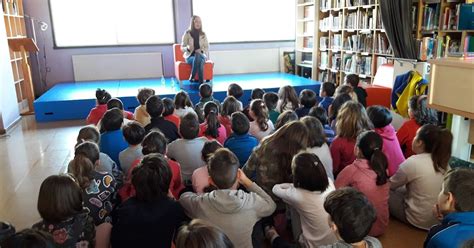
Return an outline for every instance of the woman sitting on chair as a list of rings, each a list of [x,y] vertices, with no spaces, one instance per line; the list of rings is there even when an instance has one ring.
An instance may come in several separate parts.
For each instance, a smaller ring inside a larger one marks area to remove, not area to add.
[[[197,72],[198,76],[198,80],[201,84],[204,80],[204,64],[208,57],[209,45],[206,34],[202,30],[202,24],[200,16],[192,16],[191,20],[190,27],[185,33],[182,38],[181,48],[184,53],[184,57],[186,60],[186,62],[192,66],[192,71],[189,79],[191,82],[195,82],[194,78]]]

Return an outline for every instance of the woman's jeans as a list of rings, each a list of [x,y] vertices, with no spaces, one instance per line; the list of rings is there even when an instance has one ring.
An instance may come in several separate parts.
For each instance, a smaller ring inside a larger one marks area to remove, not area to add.
[[[206,57],[204,54],[200,53],[196,53],[192,56],[189,56],[186,60],[186,62],[192,66],[192,70],[191,74],[190,79],[194,79],[194,78],[197,72],[198,73],[198,77],[200,82],[204,81],[204,75],[203,77],[204,71],[204,67],[206,59]]]

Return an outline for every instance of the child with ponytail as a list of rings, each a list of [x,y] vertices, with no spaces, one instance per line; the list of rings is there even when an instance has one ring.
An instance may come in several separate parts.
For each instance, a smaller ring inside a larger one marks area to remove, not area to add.
[[[340,188],[348,186],[355,188],[366,195],[368,199],[376,209],[377,218],[369,234],[371,236],[379,236],[383,234],[389,223],[389,210],[388,203],[390,187],[387,172],[388,163],[387,158],[383,152],[383,140],[380,135],[373,131],[365,131],[357,137],[355,150],[356,160],[341,171],[335,182],[336,188]]]
[[[84,206],[89,214],[94,219],[94,223],[96,227],[97,247],[107,247],[109,243],[111,228],[111,219],[110,214],[114,207],[116,199],[116,182],[113,176],[107,172],[99,172],[95,169],[99,166],[99,147],[94,142],[85,141],[76,146],[74,159],[68,164],[68,172],[72,174],[77,180],[77,182],[82,190],[82,195],[84,202]]]
[[[218,112],[219,108],[217,104],[211,101],[204,104],[204,110],[205,122],[200,125],[200,131],[199,136],[201,137],[203,136],[211,140],[215,139],[221,144],[223,144],[227,138],[227,132],[225,126],[221,125],[218,117]]]
[[[97,125],[107,110],[107,102],[112,98],[109,92],[108,92],[104,89],[100,89],[99,87],[96,91],[96,103],[97,105],[93,109],[92,108],[86,120],[88,125],[89,124]]]
[[[448,163],[451,156],[451,149],[453,137],[450,131],[430,124],[427,124],[418,129],[415,139],[413,140],[412,149],[416,155],[409,157],[405,162],[401,164],[399,170],[390,178],[391,184],[391,189],[389,202],[390,212],[394,217],[421,229],[427,230],[433,225],[438,224],[438,220],[432,215],[432,206],[437,203],[437,196],[441,190],[444,176],[449,169]]]
[[[273,124],[269,118],[268,110],[263,100],[257,99],[251,102],[250,106],[250,110],[249,114],[255,121],[250,122],[250,126],[249,133],[257,138],[259,142],[265,137],[272,133],[274,129]]]
[[[438,120],[436,110],[428,108],[428,100],[426,95],[421,96],[414,96],[409,100],[408,107],[408,111],[410,119],[404,123],[397,132],[397,137],[405,157],[405,159],[415,154],[412,150],[412,145],[414,137],[415,138],[417,130],[422,126],[426,124],[430,124],[437,125]]]

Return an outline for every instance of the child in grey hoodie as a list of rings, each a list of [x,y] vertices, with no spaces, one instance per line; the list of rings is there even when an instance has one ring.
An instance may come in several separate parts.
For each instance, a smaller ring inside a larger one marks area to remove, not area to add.
[[[201,195],[189,192],[182,194],[179,201],[190,218],[199,218],[207,221],[221,229],[229,238],[236,247],[252,247],[252,242],[251,237],[253,228],[256,222],[262,218],[271,215],[274,211],[276,206],[271,197],[256,184],[249,179],[239,168],[240,164],[238,159],[229,149],[221,148],[216,151],[209,161],[209,167],[210,183],[218,189],[211,192]],[[250,193],[247,193],[241,190],[233,190],[231,189],[237,179]]]

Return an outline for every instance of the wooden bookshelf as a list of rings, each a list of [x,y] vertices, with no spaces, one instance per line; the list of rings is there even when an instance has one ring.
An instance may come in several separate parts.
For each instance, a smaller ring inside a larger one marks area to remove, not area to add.
[[[412,12],[412,18],[417,21],[414,30],[415,36],[417,40],[418,60],[425,61],[432,59],[451,57],[460,57],[464,56],[463,52],[465,44],[466,37],[474,37],[474,30],[460,30],[457,26],[457,18],[459,18],[457,11],[458,6],[465,3],[473,3],[474,1],[470,0],[419,0],[413,3]]]
[[[23,38],[27,37],[25,22],[25,18],[23,10],[23,0],[2,0],[1,3],[2,3],[3,17],[4,18],[7,35],[7,39]],[[26,92],[30,89],[27,84],[31,82],[25,82],[25,73],[22,67],[23,60],[21,52],[13,52],[10,48],[10,60],[14,77],[14,81],[19,109],[21,113],[32,111],[32,109],[29,109],[27,96],[32,92]]]
[[[329,82],[339,85],[347,74],[358,74],[362,81],[368,84],[372,83],[377,69],[380,64],[388,62],[386,57],[392,57],[393,53],[383,28],[380,16],[379,0],[319,0],[319,18],[318,29],[315,41],[315,46],[320,48],[316,51],[317,55],[317,65],[315,69],[317,74],[315,78],[320,81]]]
[[[295,53],[296,74],[305,77],[315,79],[316,71],[316,52],[318,48],[315,42],[317,35],[316,33],[318,17],[317,4],[318,0],[296,0],[296,30]]]

